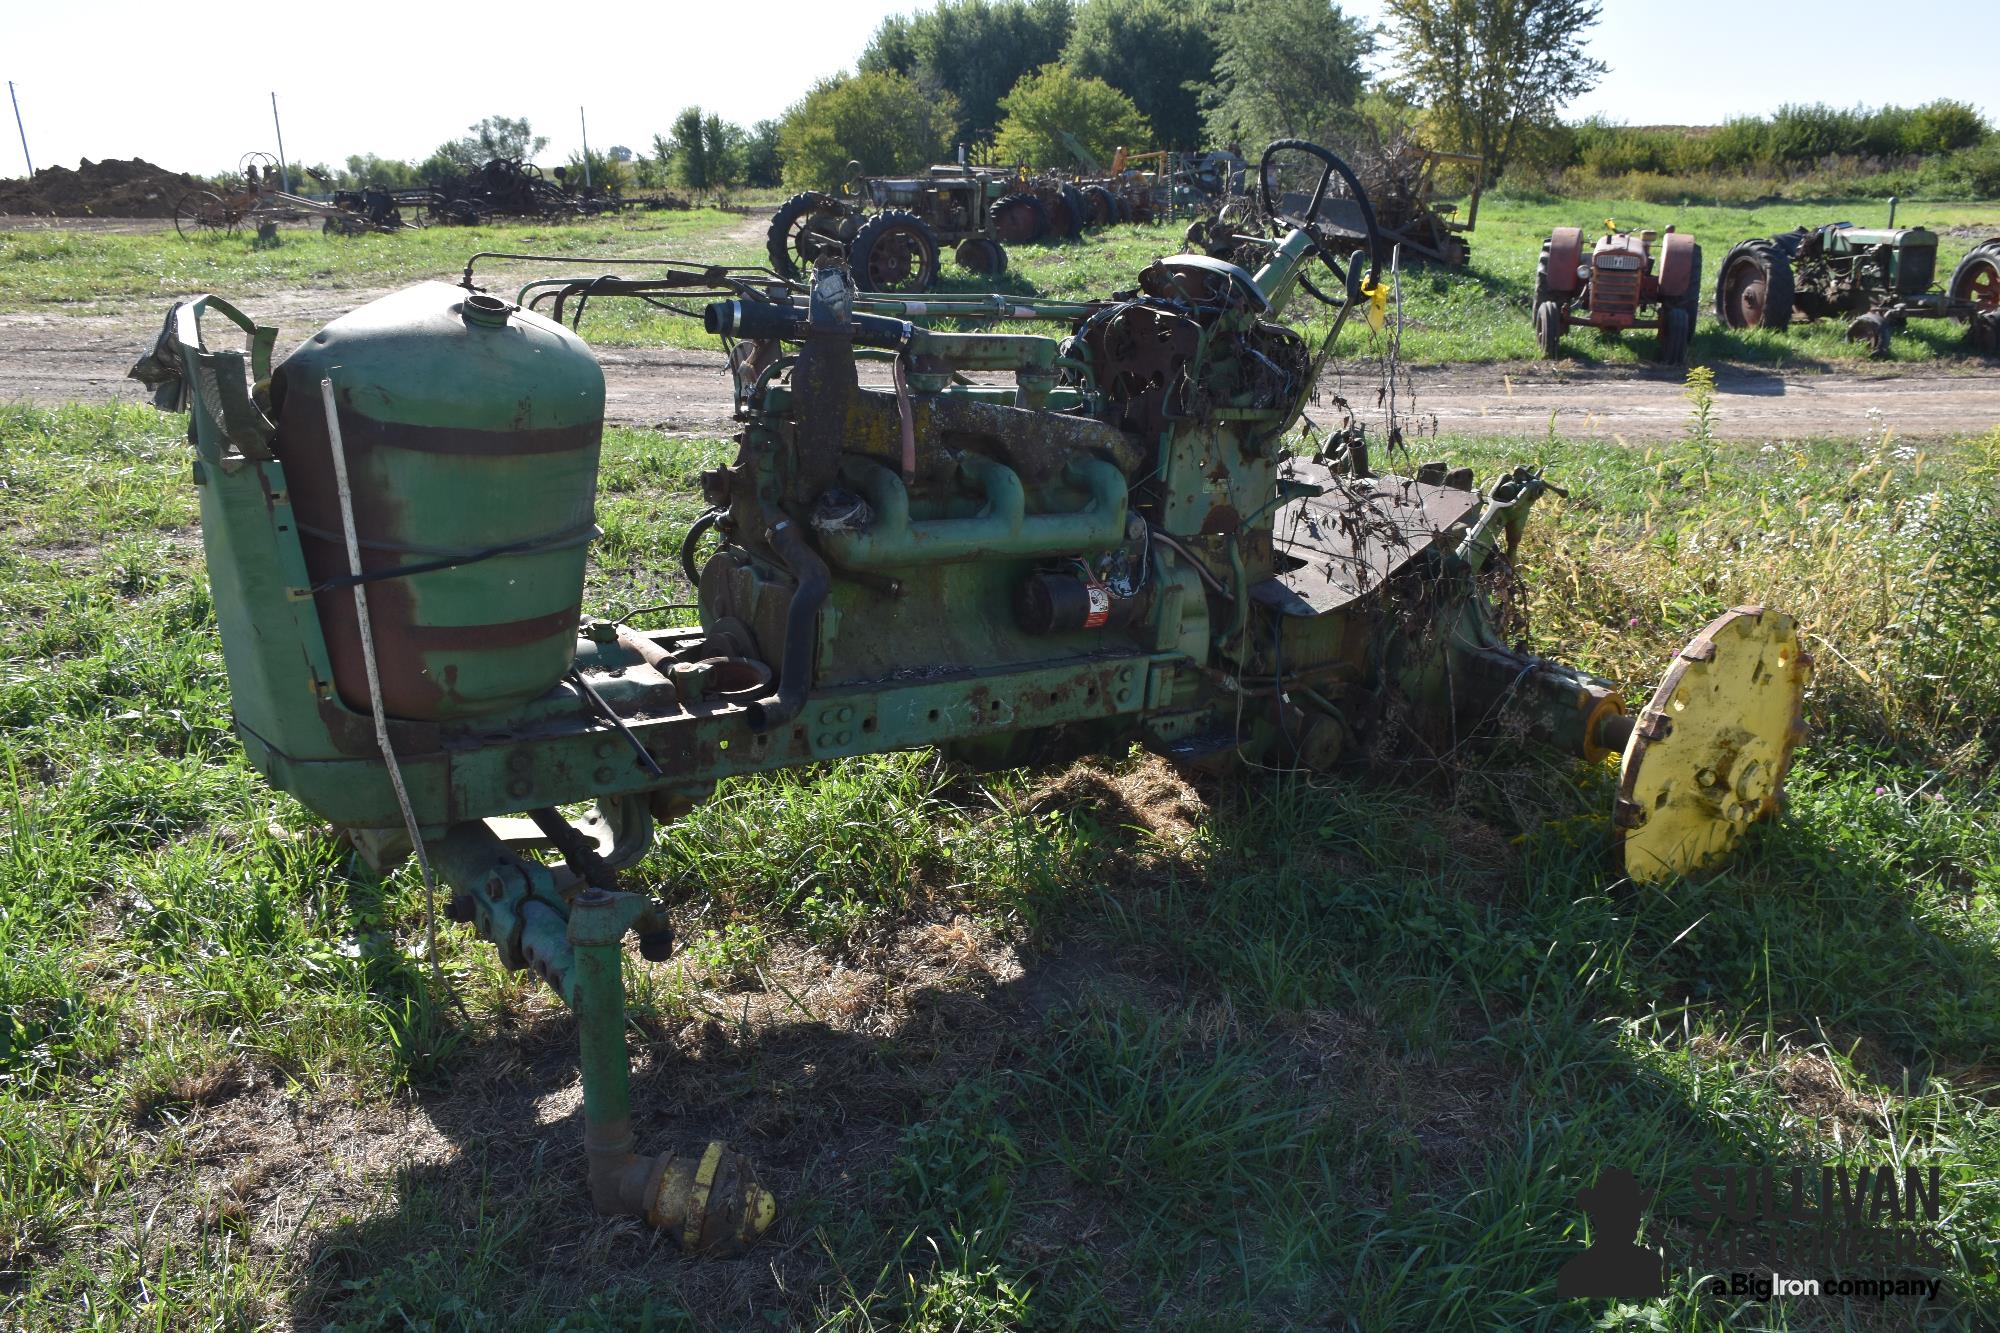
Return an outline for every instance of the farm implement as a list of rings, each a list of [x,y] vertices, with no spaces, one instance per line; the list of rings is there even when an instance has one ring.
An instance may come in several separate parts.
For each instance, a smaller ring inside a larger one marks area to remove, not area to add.
[[[546,981],[575,1012],[581,1043],[587,1179],[597,1209],[642,1218],[693,1250],[729,1251],[755,1241],[777,1209],[744,1158],[721,1145],[654,1157],[634,1151],[621,975],[629,936],[646,962],[668,957],[673,925],[634,871],[654,832],[737,775],[921,745],[987,768],[1137,742],[1192,770],[1329,769],[1347,755],[1443,764],[1464,745],[1538,746],[1621,767],[1608,850],[1636,882],[1713,869],[1779,803],[1810,665],[1790,616],[1755,606],[1726,612],[1686,646],[1636,712],[1616,683],[1510,645],[1499,614],[1533,506],[1555,483],[1523,466],[1484,481],[1443,461],[1387,472],[1358,423],[1315,434],[1304,416],[1335,335],[1380,277],[1310,221],[1333,186],[1351,191],[1371,242],[1374,220],[1348,166],[1321,147],[1289,139],[1270,145],[1261,162],[1309,160],[1318,184],[1243,266],[1190,254],[1150,263],[1127,293],[1078,303],[973,295],[919,303],[866,295],[838,245],[820,246],[802,283],[763,270],[641,261],[536,279],[509,300],[478,285],[477,256],[457,286],[428,282],[343,315],[273,367],[274,333],[213,296],[180,305],[138,374],[191,414],[194,474],[237,735],[258,771],[341,831],[378,872],[416,854],[448,890],[446,914]],[[728,344],[740,425],[734,459],[699,478],[709,508],[679,545],[699,620],[657,631],[582,614],[605,392],[598,361],[561,319],[576,303],[625,297],[678,309]],[[1064,333],[938,332],[916,315],[1059,324]],[[1311,300],[1330,308],[1332,331],[1315,346],[1289,321]],[[204,341],[217,316],[247,335],[247,352]]]

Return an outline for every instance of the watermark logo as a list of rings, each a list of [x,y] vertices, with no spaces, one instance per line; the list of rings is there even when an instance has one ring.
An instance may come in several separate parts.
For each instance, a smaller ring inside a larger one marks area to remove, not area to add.
[[[1641,1300],[1662,1296],[1666,1271],[1685,1272],[1711,1297],[1767,1301],[1778,1298],[1936,1298],[1942,1280],[1917,1271],[1948,1268],[1953,1253],[1936,1226],[1943,1206],[1940,1168],[1839,1165],[1696,1167],[1688,1182],[1695,1206],[1666,1233],[1663,1248],[1652,1248],[1635,1240],[1654,1193],[1642,1190],[1631,1171],[1610,1167],[1575,1197],[1590,1222],[1592,1244],[1566,1261],[1557,1276],[1557,1297]]]
[[[1654,1195],[1641,1191],[1634,1175],[1621,1167],[1604,1170],[1595,1186],[1581,1189],[1576,1197],[1579,1208],[1590,1218],[1593,1242],[1586,1250],[1567,1261],[1557,1276],[1558,1297],[1653,1299],[1664,1294],[1664,1255],[1635,1242],[1642,1214]]]

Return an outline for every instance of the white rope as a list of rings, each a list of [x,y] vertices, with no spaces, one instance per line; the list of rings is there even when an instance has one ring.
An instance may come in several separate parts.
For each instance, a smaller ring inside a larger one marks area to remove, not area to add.
[[[441,970],[436,943],[436,901],[435,882],[420,831],[390,738],[374,648],[366,585],[359,581],[352,586],[376,736],[426,888],[426,948],[434,977],[441,980]],[[350,572],[358,581],[363,572],[350,483],[332,379],[327,377],[320,382]]]

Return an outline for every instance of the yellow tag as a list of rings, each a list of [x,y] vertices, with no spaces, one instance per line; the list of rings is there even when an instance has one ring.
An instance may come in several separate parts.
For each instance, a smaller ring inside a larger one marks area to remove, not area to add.
[[[1386,324],[1386,309],[1389,292],[1388,286],[1379,283],[1371,284],[1364,283],[1361,290],[1370,303],[1366,313],[1366,320],[1371,330],[1378,333],[1382,331]]]

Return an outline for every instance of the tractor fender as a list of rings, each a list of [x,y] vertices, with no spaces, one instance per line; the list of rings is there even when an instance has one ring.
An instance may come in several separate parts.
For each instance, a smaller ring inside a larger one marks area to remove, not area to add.
[[[1663,236],[1656,270],[1659,296],[1663,302],[1680,298],[1686,295],[1693,280],[1698,251],[1693,235],[1674,231]]]
[[[1548,268],[1548,287],[1551,295],[1567,296],[1576,292],[1581,284],[1577,274],[1581,261],[1582,229],[1572,227],[1558,227],[1552,231]]]

